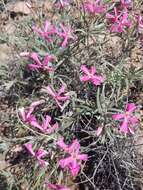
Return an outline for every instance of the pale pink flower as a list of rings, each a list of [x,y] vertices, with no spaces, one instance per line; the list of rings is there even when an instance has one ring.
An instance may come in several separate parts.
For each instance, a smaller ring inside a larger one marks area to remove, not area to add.
[[[31,126],[33,126],[37,128],[42,132],[47,134],[51,134],[52,133],[57,129],[59,128],[59,127],[58,123],[53,124],[49,124],[51,123],[51,117],[47,115],[46,114],[46,118],[43,120],[42,124],[40,124],[35,120],[31,122]]]
[[[40,166],[46,166],[50,164],[44,160],[43,159],[48,153],[48,152],[42,149],[38,149],[38,150],[34,152],[33,147],[32,149],[32,144],[30,143],[28,143],[24,145],[31,155],[37,159]]]
[[[87,1],[84,3],[84,7],[85,11],[91,14],[105,13],[104,12],[106,11],[106,7],[102,4],[101,0],[98,0],[94,1]]]
[[[134,134],[134,130],[132,129],[138,124],[138,120],[139,121],[137,117],[133,115],[133,113],[136,109],[136,107],[134,103],[128,103],[125,109],[125,112],[123,113],[114,114],[112,117],[113,119],[121,122],[120,129],[120,131],[126,134],[129,133]]]
[[[74,35],[73,31],[70,26],[65,27],[63,24],[60,24],[60,28],[58,28],[56,32],[58,36],[62,38],[63,40],[62,44],[61,42],[61,47],[64,48],[67,46],[69,40],[71,39],[75,41],[77,38],[75,34]]]
[[[112,14],[108,13],[106,14],[106,18],[112,23],[111,27],[110,31],[111,29],[111,32],[115,32],[122,33],[126,27],[130,28],[131,26],[131,21],[129,20],[129,16],[127,10],[124,11],[119,13],[118,12],[115,6],[114,9],[114,13]]]
[[[79,140],[73,140],[72,144],[70,145],[66,145],[64,142],[63,138],[61,138],[57,143],[57,145],[65,151],[69,156],[65,158],[60,160],[59,163],[59,164],[61,167],[62,168],[68,168],[73,176],[77,176],[80,170],[80,166],[82,161],[87,161],[88,157],[87,154],[80,154],[80,145],[78,141]]]
[[[54,90],[49,86],[43,88],[43,91],[47,93],[53,97],[53,98],[56,102],[59,107],[62,108],[62,106],[63,102],[64,102],[70,98],[70,96],[66,93],[65,92],[65,88],[67,88],[63,85],[62,85],[58,92],[54,92],[56,91]]]
[[[90,69],[89,69],[85,66],[87,65],[83,65],[82,64],[81,69],[84,73],[84,75],[80,77],[80,80],[83,82],[91,81],[93,84],[97,86],[97,85],[101,85],[101,83],[103,83],[105,79],[104,77],[100,75],[96,75],[95,72],[96,74],[96,68],[93,66],[92,65]]]
[[[38,70],[40,69],[45,70],[49,72],[51,72],[55,70],[55,69],[49,66],[49,62],[53,61],[55,58],[53,55],[46,55],[43,60],[44,61],[41,61],[37,53],[33,52],[31,53],[27,52],[24,52],[20,53],[20,56],[25,57],[27,57],[34,61],[34,64],[28,64],[29,69],[32,70]]]
[[[55,26],[52,25],[51,22],[47,21],[45,21],[45,24],[43,29],[35,27],[35,26],[32,27],[34,31],[35,32],[41,37],[45,39],[46,41],[51,42],[52,42],[52,36],[56,33],[56,29]]]
[[[132,3],[132,0],[120,0],[121,5],[123,8],[127,8],[131,7]]]
[[[28,8],[31,9],[32,7],[33,6],[29,3],[27,2],[25,3]]]
[[[98,127],[96,131],[97,138],[99,136],[100,136],[103,130],[103,127]]]
[[[49,189],[58,190],[71,190],[68,188],[60,185],[50,184],[51,183],[47,184],[47,186]]]
[[[32,113],[37,106],[45,102],[43,101],[45,100],[40,100],[38,101],[33,102],[27,109],[23,108],[25,107],[19,108],[18,112],[19,110],[19,114],[23,122],[27,123],[28,124],[32,124],[30,123],[36,121],[36,118]]]
[[[139,32],[143,31],[143,19],[141,15],[136,15],[135,17],[137,22],[138,32],[141,33]]]
[[[70,5],[71,1],[72,0],[57,0],[55,4],[55,7],[59,9],[61,9],[65,8],[65,7]]]

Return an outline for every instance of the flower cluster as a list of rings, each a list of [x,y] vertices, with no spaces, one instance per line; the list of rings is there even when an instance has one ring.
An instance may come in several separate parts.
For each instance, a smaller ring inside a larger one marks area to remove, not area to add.
[[[34,115],[33,114],[34,109],[39,105],[45,101],[41,100],[39,101],[34,102],[28,107],[30,108],[24,109],[24,107],[20,108],[19,109],[19,115],[20,115],[23,122],[30,125],[30,126],[38,128],[40,131],[46,134],[50,134],[54,132],[55,130],[59,128],[59,127],[58,123],[56,123],[52,125],[50,124],[51,122],[51,117],[48,115],[47,114],[45,120],[44,118],[42,124],[38,124],[40,123],[38,122],[36,116]]]
[[[83,65],[82,64],[81,69],[84,73],[84,75],[80,77],[80,79],[83,83],[84,82],[90,81],[91,82],[96,86],[101,85],[104,81],[105,79],[106,78],[100,75],[98,75],[94,74],[96,73],[96,69],[93,65],[89,70],[86,66],[87,65]]]
[[[89,13],[89,14],[93,14],[96,15],[94,14],[104,13],[106,10],[106,6],[102,4],[101,0],[95,0],[97,1],[92,0],[90,1],[86,1],[83,6],[85,11]]]
[[[58,147],[62,149],[66,155],[66,156],[58,161],[59,166],[63,169],[68,169],[73,177],[77,176],[81,168],[82,161],[88,161],[88,155],[80,153],[80,144],[77,139],[74,139],[71,144],[65,145],[64,138],[60,138],[57,142]],[[42,121],[39,121],[34,113],[34,112],[38,106],[45,102],[43,99],[38,101],[34,102],[26,109],[23,107],[19,109],[19,114],[23,122],[28,125],[37,129],[41,132],[47,135],[53,134],[59,127],[59,124],[56,122],[53,123],[53,118],[49,115],[45,115],[45,118],[43,117]],[[33,27],[33,31],[40,37],[44,39],[48,43],[52,43],[55,36],[59,38],[62,41],[58,48],[66,48],[71,40],[75,41],[77,38],[70,26],[66,26],[62,22],[58,27],[54,25],[50,22],[46,21],[43,28]],[[115,6],[111,12],[106,14],[106,18],[111,25],[111,32],[115,32],[122,33],[126,28],[130,28],[132,24],[129,15],[128,10],[131,6],[131,0],[121,0],[119,5],[117,7]],[[134,103],[128,103],[123,113],[118,113],[113,115],[112,119],[120,122],[120,131],[126,134],[129,133],[133,134],[134,130],[138,123],[138,118],[134,114],[136,107]],[[51,62],[55,60],[55,56],[47,54],[43,59],[35,52],[21,52],[20,56],[28,58],[34,62],[28,65],[29,70],[36,71],[42,71],[40,70],[51,72],[55,71],[55,68],[51,66]],[[80,78],[81,82],[85,83],[89,82],[96,86],[102,85],[106,79],[104,75],[97,74],[96,68],[92,65],[89,69],[85,64],[81,66],[82,75]],[[57,92],[50,84],[47,86],[42,88],[42,92],[45,92],[53,98],[56,103],[57,107],[62,110],[63,105],[66,101],[70,101],[70,97],[68,92],[66,90],[66,85],[62,85]],[[105,13],[107,10],[105,5],[104,5],[101,0],[92,1],[86,1],[84,4],[84,10],[90,14],[94,14]],[[44,160],[49,153],[41,148],[37,149],[39,150],[34,151],[32,147],[33,146],[30,142],[25,144],[26,148],[31,155],[33,157],[37,160],[40,166],[48,166],[48,162]],[[48,182],[47,187],[54,190],[70,190],[62,185],[57,185],[49,183]],[[60,0],[56,2],[56,6],[61,9],[70,4],[71,0]],[[136,14],[136,18],[138,25],[138,32],[143,28],[143,18]],[[103,126],[97,128],[96,135],[100,136],[103,129]]]
[[[45,166],[49,165],[50,164],[46,161],[42,159],[48,154],[48,152],[42,149],[38,149],[38,150],[34,152],[32,146],[32,144],[30,143],[26,143],[28,144],[25,144],[26,149],[28,150],[30,154],[38,160],[39,164],[39,165],[44,166]]]
[[[64,7],[69,6],[72,0],[56,0],[55,5],[56,8],[61,9],[66,8]]]
[[[50,72],[53,72],[55,69],[53,67],[49,66],[49,63],[55,59],[55,57],[51,55],[46,55],[42,61],[40,59],[38,55],[38,53],[33,52],[31,53],[27,52],[23,52],[19,55],[22,57],[27,57],[31,60],[34,61],[34,64],[28,64],[28,67],[29,69],[34,71],[35,70],[42,70]]]
[[[40,37],[44,39],[48,42],[53,42],[53,37],[57,36],[62,40],[64,41],[61,43],[61,47],[64,48],[66,48],[68,44],[68,42],[70,39],[75,40],[77,39],[76,34],[75,36],[74,32],[70,26],[65,26],[64,24],[60,24],[58,27],[53,25],[51,22],[47,21],[46,21],[43,29],[39,28],[38,28],[35,26],[33,26],[34,33],[35,31]]]
[[[64,143],[64,139],[62,138],[60,139],[59,139],[58,143],[57,143],[59,147],[63,149],[69,156],[65,158],[60,160],[59,163],[59,164],[61,167],[62,168],[67,168],[72,172],[70,173],[74,176],[78,176],[76,175],[78,174],[80,169],[80,165],[81,161],[87,161],[87,155],[85,154],[80,154],[80,145],[78,141],[77,140],[73,140],[72,144],[71,145],[67,145]]]
[[[129,28],[131,27],[131,20],[129,19],[129,15],[127,9],[124,9],[126,10],[120,12],[115,6],[114,8],[114,12],[112,13],[108,13],[106,14],[106,18],[110,21],[111,25],[111,32],[116,32],[120,33],[123,32],[126,27]]]
[[[49,95],[53,97],[53,98],[56,102],[60,109],[61,108],[62,110],[62,103],[71,98],[70,97],[67,92],[66,94],[65,92],[65,88],[67,88],[63,85],[62,85],[58,92],[56,92],[49,86],[43,88],[43,92],[45,92],[49,94]]]
[[[43,133],[49,135],[53,133],[59,128],[59,124],[57,122],[53,124],[51,116],[47,115],[41,120],[43,121],[39,121],[34,113],[37,107],[41,104],[45,102],[44,100],[40,100],[35,102],[34,102],[27,108],[26,109],[23,107],[19,109],[19,114],[21,118],[24,123],[39,130]],[[74,140],[72,144],[68,145],[64,144],[64,139],[62,138],[57,143],[65,152],[69,154],[69,157],[62,159],[58,162],[62,169],[67,168],[72,172],[70,173],[74,176],[78,175],[80,168],[81,162],[87,160],[87,155],[85,154],[80,154],[80,145],[78,141],[79,140]],[[46,21],[44,26],[43,29],[37,28],[38,27],[33,27],[34,33],[35,31],[38,35],[49,43],[51,43],[53,39],[54,35],[59,36],[61,39],[61,47],[63,48],[67,47],[68,44],[70,39],[74,40],[75,42],[76,38],[76,37],[73,33],[73,31],[70,26],[66,27],[65,26],[64,24],[60,24],[58,28],[52,25],[49,21]],[[23,52],[19,55],[22,57],[26,57],[33,61],[34,62],[28,65],[29,70],[35,71],[45,70],[43,71],[53,72],[55,69],[50,65],[51,61],[55,60],[55,56],[47,54],[43,59],[35,52],[30,53],[28,52]],[[70,99],[68,92],[66,92],[66,86],[64,85],[63,84],[57,93],[49,84],[47,87],[43,87],[41,91],[45,92],[51,96],[55,101],[57,105],[60,109],[62,109],[63,103]],[[47,151],[46,151],[41,148],[35,151],[34,151],[32,147],[33,146],[30,142],[25,144],[25,146],[27,150],[38,162],[40,166],[48,166],[48,162],[43,159],[48,154]],[[69,190],[69,188],[64,187],[60,185],[51,184],[47,184],[47,187],[52,189],[59,190]],[[65,1],[60,1],[61,5],[64,6]],[[101,79],[97,79],[95,80],[99,80]]]

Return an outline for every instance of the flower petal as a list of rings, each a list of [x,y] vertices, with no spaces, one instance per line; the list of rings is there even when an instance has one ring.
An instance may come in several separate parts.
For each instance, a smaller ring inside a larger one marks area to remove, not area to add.
[[[71,154],[76,152],[76,154],[78,154],[80,149],[80,145],[77,139],[73,140],[73,141],[71,145],[70,145],[68,149],[68,153],[70,153]]]
[[[121,113],[116,113],[118,114],[114,114],[112,117],[112,119],[116,120],[120,120],[124,118],[125,116],[125,115]]]
[[[134,103],[128,103],[126,107],[126,111],[127,111],[131,113],[136,110],[137,107],[136,106]]]
[[[35,154],[32,148],[32,143],[26,143],[28,144],[24,144],[24,145],[31,155],[35,156]]]
[[[30,122],[31,126],[35,127],[39,129],[43,132],[44,131],[42,126],[40,125],[39,124],[37,121],[32,121]]]
[[[59,165],[63,168],[67,167],[68,165],[69,167],[69,163],[70,165],[73,161],[73,158],[72,157],[68,157],[64,159],[62,159],[59,161]]]
[[[86,154],[78,154],[76,158],[81,161],[87,161],[88,159],[88,155]]]
[[[90,73],[89,69],[85,66],[87,65],[83,65],[82,64],[81,69],[85,74],[89,75]]]
[[[57,143],[57,145],[65,151],[67,152],[68,148],[68,144],[67,146],[64,142],[64,138],[63,137],[59,139]]]
[[[128,125],[128,124],[127,120],[124,120],[120,127],[120,131],[126,134],[129,132]]]
[[[80,79],[81,81],[85,82],[90,80],[92,78],[89,76],[83,75],[85,76],[81,76]]]
[[[48,154],[48,152],[42,149],[40,149],[36,151],[35,155],[37,159],[40,159],[44,157]]]

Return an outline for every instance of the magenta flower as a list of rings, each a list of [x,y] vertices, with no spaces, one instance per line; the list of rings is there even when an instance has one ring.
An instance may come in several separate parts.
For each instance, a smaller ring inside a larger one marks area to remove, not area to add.
[[[32,124],[30,123],[36,121],[36,118],[32,113],[37,106],[45,102],[43,101],[45,100],[38,100],[40,101],[36,101],[32,103],[29,107],[30,108],[25,109],[24,107],[20,108],[19,109],[19,114],[23,122],[27,123],[28,124]]]
[[[87,65],[82,65],[81,68],[81,70],[86,74],[82,76],[81,75],[80,80],[83,82],[91,81],[94,85],[98,86],[96,85],[101,85],[101,83],[103,83],[105,79],[103,76],[98,75],[94,74],[96,73],[96,69],[93,65],[89,70],[86,66]]]
[[[82,161],[87,161],[88,157],[87,154],[80,154],[80,145],[78,141],[77,140],[73,140],[72,144],[70,145],[66,145],[64,142],[63,138],[61,138],[57,143],[60,148],[62,148],[69,156],[65,158],[60,160],[59,163],[59,164],[61,167],[62,168],[68,168],[73,176],[77,176],[80,170],[80,166]]]
[[[34,26],[33,27],[34,32],[35,32],[41,37],[45,39],[46,41],[51,42],[52,42],[52,37],[54,33],[55,35],[56,31],[55,25],[54,27],[51,23],[52,22],[46,21],[43,29],[39,28],[38,28]]]
[[[95,2],[93,1],[87,1],[84,3],[84,7],[85,11],[91,14],[104,13],[106,11],[106,7],[101,3],[101,0],[96,0]]]
[[[28,64],[29,69],[32,70],[38,70],[40,69],[45,70],[49,72],[51,72],[55,70],[55,69],[49,66],[48,66],[50,61],[53,61],[55,59],[54,56],[50,55],[46,55],[43,60],[42,62],[41,62],[37,53],[33,52],[31,53],[27,52],[23,52],[19,55],[23,57],[27,57],[34,61],[34,64]]]
[[[114,13],[112,14],[108,13],[106,14],[106,18],[112,23],[111,27],[110,31],[111,29],[111,32],[116,32],[121,33],[123,32],[124,28],[128,27],[129,29],[131,26],[131,21],[129,19],[128,13],[126,9],[124,12],[118,13],[116,7],[114,7]]]
[[[67,46],[69,39],[76,40],[77,38],[73,33],[73,29],[72,31],[71,27],[67,26],[69,27],[66,27],[62,24],[60,24],[60,28],[59,29],[58,28],[56,32],[57,34],[57,35],[63,39],[63,42],[61,43],[61,47],[64,48]]]
[[[37,128],[44,133],[50,134],[54,132],[55,130],[59,128],[59,127],[58,123],[56,123],[52,125],[50,124],[51,122],[51,117],[47,115],[46,114],[46,118],[44,119],[42,124],[40,124],[35,120],[31,122],[31,125]]]
[[[38,149],[35,153],[33,150],[32,145],[31,143],[28,143],[24,145],[31,155],[37,159],[40,166],[46,166],[50,164],[44,160],[42,159],[49,153],[46,153],[48,152],[42,149]]]
[[[70,190],[70,189],[60,185],[51,184],[47,184],[47,188],[55,190]]]
[[[65,8],[65,7],[70,5],[70,0],[57,0],[55,4],[55,7],[59,9],[61,9]]]
[[[123,113],[114,114],[112,117],[113,119],[121,122],[120,129],[120,131],[126,134],[129,133],[134,134],[133,127],[135,127],[138,123],[138,119],[137,117],[133,115],[133,113],[136,109],[136,107],[134,103],[128,103],[125,109],[125,112]]]
[[[56,92],[49,86],[48,86],[44,88],[43,89],[44,92],[46,92],[53,97],[53,100],[54,98],[58,106],[62,109],[62,105],[60,105],[64,103],[62,102],[64,102],[70,98],[68,94],[66,93],[65,92],[65,87],[66,86],[62,85],[58,92]]]

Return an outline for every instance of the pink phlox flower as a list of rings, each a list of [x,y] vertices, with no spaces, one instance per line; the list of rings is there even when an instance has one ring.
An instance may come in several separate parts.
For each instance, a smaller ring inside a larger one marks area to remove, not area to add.
[[[65,7],[70,5],[71,1],[72,0],[57,0],[55,3],[55,7],[59,9],[61,9],[65,8]]]
[[[43,101],[45,100],[41,100],[33,102],[26,110],[24,107],[18,109],[20,117],[21,117],[22,121],[28,124],[32,124],[30,123],[36,121],[36,118],[32,113],[37,106],[45,102]]]
[[[43,87],[43,91],[47,92],[47,93],[53,97],[53,100],[54,98],[56,102],[59,107],[62,108],[62,105],[60,105],[71,97],[66,93],[65,92],[65,88],[67,88],[63,85],[62,85],[58,92],[56,92],[49,86],[48,86],[44,88]]]
[[[77,38],[70,26],[65,27],[63,24],[60,24],[60,28],[58,28],[56,32],[58,36],[62,38],[63,40],[62,44],[61,42],[61,47],[64,48],[67,46],[69,40],[71,39],[75,41]]]
[[[48,154],[48,152],[42,149],[38,149],[38,150],[34,152],[32,146],[32,144],[30,143],[28,143],[24,145],[31,155],[37,159],[39,163],[40,166],[47,166],[49,163],[42,159]]]
[[[104,13],[106,10],[106,6],[104,6],[101,2],[101,0],[96,0],[95,2],[93,1],[86,1],[84,4],[84,10],[87,12],[91,14]]]
[[[59,128],[59,126],[57,122],[56,123],[52,125],[51,123],[50,125],[51,121],[51,117],[48,115],[45,116],[47,117],[43,120],[42,124],[39,124],[36,120],[31,122],[31,125],[37,128],[44,133],[49,134],[53,133],[55,130]]]
[[[127,8],[131,7],[132,1],[133,0],[120,0],[121,6],[122,7],[126,9]]]
[[[125,27],[126,27],[130,28],[131,26],[131,20],[130,22],[127,10],[123,11],[119,13],[118,12],[115,6],[114,8],[114,13],[112,14],[108,13],[106,14],[106,18],[112,23],[111,27],[110,31],[111,29],[111,32],[115,32],[122,33]]]
[[[138,124],[138,120],[139,121],[137,117],[133,115],[133,113],[136,109],[136,107],[134,103],[128,103],[125,109],[125,112],[123,113],[118,113],[113,115],[112,117],[113,119],[121,122],[120,129],[120,131],[126,134],[129,133],[134,134],[133,127],[134,127]]]
[[[40,37],[44,38],[46,41],[51,42],[52,42],[52,37],[56,32],[56,27],[51,24],[51,22],[47,21],[45,21],[45,24],[43,29],[39,28],[38,28],[35,26],[32,27],[33,31],[37,33]]]
[[[59,139],[58,143],[57,141],[57,145],[65,151],[69,156],[65,158],[60,160],[59,163],[59,164],[61,167],[62,168],[68,168],[73,176],[77,176],[77,174],[78,174],[80,170],[80,166],[82,161],[87,161],[88,157],[87,154],[80,154],[80,145],[78,141],[77,140],[73,140],[72,144],[70,145],[66,145],[64,142],[63,137],[62,139]]]
[[[94,74],[96,73],[96,68],[93,66],[92,65],[90,69],[89,69],[85,66],[87,65],[83,65],[82,64],[81,69],[85,74],[84,75],[80,77],[80,80],[83,82],[91,81],[93,84],[97,86],[97,85],[101,85],[101,83],[103,83],[105,79],[103,76],[98,75]]]
[[[138,32],[140,33],[143,29],[143,19],[141,15],[136,15],[135,17],[137,22]]]
[[[47,187],[54,190],[71,190],[68,188],[60,185],[50,184],[51,183],[47,184]]]
[[[32,70],[38,70],[40,69],[45,70],[51,72],[55,70],[55,69],[49,66],[49,62],[53,61],[55,58],[53,55],[46,55],[43,60],[44,61],[41,61],[37,53],[33,52],[32,53],[26,52],[22,52],[20,55],[20,56],[25,57],[27,57],[34,61],[34,64],[28,64],[29,69]]]

